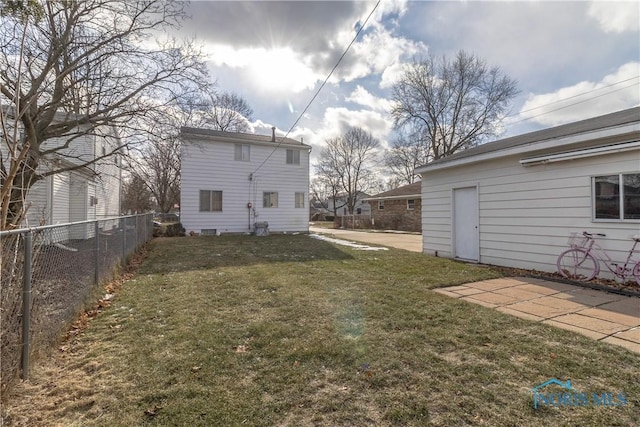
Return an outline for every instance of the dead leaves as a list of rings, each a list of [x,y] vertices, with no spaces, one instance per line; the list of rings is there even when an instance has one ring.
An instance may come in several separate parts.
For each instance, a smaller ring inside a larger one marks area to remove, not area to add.
[[[235,352],[236,353],[246,353],[249,349],[248,345],[240,345],[233,347],[233,349]]]
[[[145,410],[144,413],[147,416],[151,418],[155,417],[164,407],[160,405],[154,405],[153,407]]]

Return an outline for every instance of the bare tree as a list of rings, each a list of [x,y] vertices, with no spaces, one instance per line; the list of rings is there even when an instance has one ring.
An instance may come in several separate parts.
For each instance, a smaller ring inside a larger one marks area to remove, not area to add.
[[[323,149],[320,160],[316,165],[316,171],[319,177],[332,185],[336,192],[333,197],[337,196],[339,192],[345,194],[347,211],[352,214],[360,193],[368,191],[372,185],[377,185],[375,170],[375,162],[380,144],[379,140],[373,137],[372,134],[360,128],[351,128],[340,137],[327,140],[327,146]]]
[[[142,158],[136,163],[131,172],[133,176],[141,180],[153,196],[157,204],[159,210],[164,213],[169,212],[175,204],[179,203],[180,197],[180,172],[181,168],[180,147],[180,143],[178,137],[171,135],[163,140],[157,140],[150,144],[145,145],[141,150]]]
[[[321,161],[316,166],[316,170],[317,176],[311,181],[310,190],[312,197],[320,203],[322,207],[329,210],[331,206],[333,216],[335,217],[339,206],[335,202],[337,196],[340,192],[340,186],[339,179],[336,174],[331,171],[328,167],[330,163]],[[328,203],[330,199],[334,200],[333,206]]]
[[[183,3],[158,0],[125,1],[111,0],[88,0],[76,2],[58,2],[32,0],[28,2],[8,2],[0,4],[0,107],[3,116],[2,148],[2,213],[0,229],[17,226],[24,215],[26,196],[32,185],[50,175],[78,169],[92,171],[91,164],[123,151],[127,145],[146,140],[159,116],[185,92],[196,91],[207,74],[200,53],[189,43],[178,43],[172,40],[162,42],[150,40],[151,34],[161,34],[167,27],[178,26],[184,17]],[[106,126],[115,126],[125,143],[112,144],[113,149],[89,159],[73,154],[72,144],[81,144],[84,138],[99,135],[116,139],[118,135],[103,131]],[[39,167],[44,160],[52,158],[66,160],[50,162],[46,168]]]
[[[429,158],[425,145],[419,138],[413,138],[402,135],[397,138],[391,143],[391,147],[384,154],[383,162],[391,176],[390,183],[391,189],[407,184],[411,184],[420,178],[415,173],[415,169],[419,166],[426,164]]]
[[[424,142],[429,155],[429,160],[435,160],[481,143],[498,134],[500,122],[507,113],[509,103],[518,92],[515,81],[504,75],[497,67],[489,68],[484,60],[460,50],[453,60],[431,56],[423,60],[416,60],[405,68],[401,77],[393,88],[393,105],[391,114],[397,127],[412,126],[419,131],[419,139]]]
[[[123,195],[122,208],[125,212],[136,213],[143,213],[151,211],[153,208],[153,197],[144,180],[137,175],[133,175],[123,183],[122,190]]]
[[[249,130],[249,122],[252,118],[253,111],[245,99],[234,93],[223,92],[214,96],[213,99],[211,113],[207,125],[221,131],[234,132],[245,132]]]

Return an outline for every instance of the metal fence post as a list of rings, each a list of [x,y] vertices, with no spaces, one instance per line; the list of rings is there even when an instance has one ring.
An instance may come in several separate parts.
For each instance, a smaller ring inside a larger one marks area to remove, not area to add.
[[[94,261],[95,265],[94,274],[94,285],[98,285],[99,281],[99,274],[100,270],[99,259],[99,221],[95,221],[94,228]]]
[[[31,312],[31,290],[32,268],[32,231],[28,231],[25,235],[24,244],[24,261],[23,284],[23,295],[22,326],[22,374],[21,378],[24,380],[28,379],[29,364],[30,346]]]
[[[122,266],[125,267],[126,265],[127,245],[126,247],[127,241],[126,237],[127,229],[127,217],[123,217],[123,243],[122,250],[123,248],[122,257]]]

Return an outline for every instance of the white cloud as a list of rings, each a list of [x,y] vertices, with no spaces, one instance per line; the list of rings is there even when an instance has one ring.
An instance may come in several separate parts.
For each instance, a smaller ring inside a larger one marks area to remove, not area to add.
[[[403,63],[396,62],[385,69],[382,74],[381,79],[379,85],[380,88],[389,88],[393,86],[400,78],[403,72]]]
[[[237,49],[227,45],[208,45],[207,49],[211,62],[217,66],[225,66],[236,69],[245,74],[247,82],[257,90],[263,93],[297,93],[307,89],[312,89],[321,77],[308,65],[306,61],[289,47],[282,47],[269,49],[263,48],[245,48]]]
[[[640,5],[637,1],[611,2],[596,1],[590,4],[587,12],[588,16],[597,20],[604,32],[609,33],[621,33],[627,31],[636,32],[640,30]]]
[[[351,81],[373,74],[383,74],[388,68],[400,63],[403,59],[426,53],[428,48],[423,42],[395,36],[390,30],[378,25],[373,31],[366,34],[354,44],[338,70],[336,80]]]
[[[324,122],[324,128],[332,131],[334,137],[345,131],[350,127],[359,127],[371,133],[375,137],[381,139],[386,139],[392,128],[392,123],[382,114],[378,112],[367,110],[350,110],[344,107],[334,107],[325,109]]]
[[[358,85],[354,91],[348,96],[344,99],[347,101],[359,104],[370,108],[376,111],[387,112],[391,109],[391,101],[387,99],[378,97],[374,95],[369,92],[362,86]]]
[[[630,62],[619,67],[616,71],[605,76],[598,82],[583,81],[567,87],[563,87],[553,92],[544,94],[530,94],[522,107],[519,117],[513,120],[520,121],[529,118],[534,122],[544,125],[553,126],[600,115],[632,107],[640,104],[640,62]]]

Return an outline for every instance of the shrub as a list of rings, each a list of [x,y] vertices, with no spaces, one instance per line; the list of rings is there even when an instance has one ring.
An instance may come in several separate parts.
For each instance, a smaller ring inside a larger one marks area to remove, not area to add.
[[[174,223],[172,224],[168,224],[165,229],[164,234],[167,237],[181,236],[185,236],[185,229],[182,225],[181,223]]]

